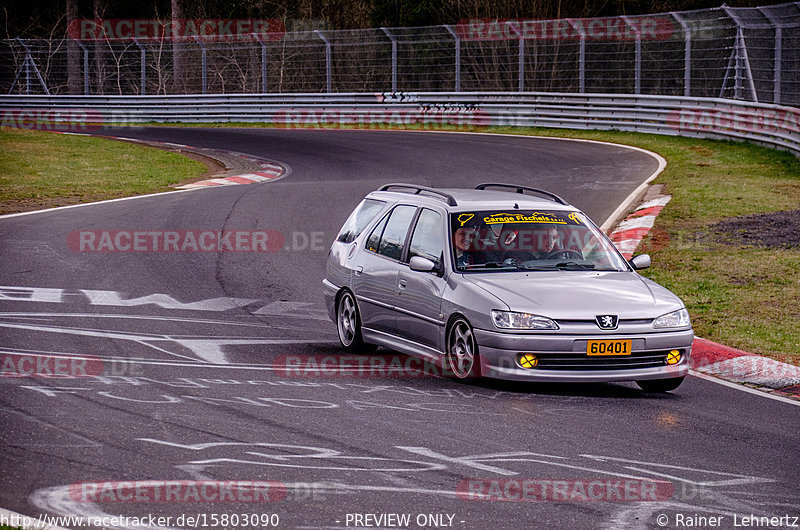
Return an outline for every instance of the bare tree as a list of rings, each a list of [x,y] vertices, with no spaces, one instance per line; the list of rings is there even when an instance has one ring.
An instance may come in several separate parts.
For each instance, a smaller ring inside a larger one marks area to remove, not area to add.
[[[98,39],[94,41],[95,85],[95,90],[97,94],[104,94],[106,91],[106,70],[107,56],[104,46],[105,42]],[[93,0],[93,19],[98,20],[103,19],[107,5],[107,0]]]
[[[173,93],[186,93],[185,70],[186,72],[186,58],[182,50],[183,45],[179,39],[175,38],[172,45],[173,51]],[[184,0],[171,0],[173,31],[172,36],[177,37],[175,30],[185,17]]]
[[[80,66],[81,58],[80,49],[77,43],[68,35],[67,48],[67,66],[68,88],[70,94],[81,94],[81,70]],[[77,0],[66,0],[66,18],[67,28],[73,28],[72,24],[78,24],[78,5]]]

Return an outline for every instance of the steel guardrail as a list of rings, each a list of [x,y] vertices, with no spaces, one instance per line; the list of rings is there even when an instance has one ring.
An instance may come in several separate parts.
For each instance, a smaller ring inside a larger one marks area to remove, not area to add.
[[[17,95],[0,96],[0,110],[3,126],[80,132],[82,125],[99,124],[135,125],[147,123],[193,123],[260,122],[288,128],[331,126],[351,126],[371,128],[411,125],[433,128],[451,126],[467,128],[495,126],[617,130],[692,137],[748,141],[800,154],[800,108],[717,98],[692,98],[673,96],[515,92],[385,92],[381,93],[254,94],[155,96],[76,96]]]

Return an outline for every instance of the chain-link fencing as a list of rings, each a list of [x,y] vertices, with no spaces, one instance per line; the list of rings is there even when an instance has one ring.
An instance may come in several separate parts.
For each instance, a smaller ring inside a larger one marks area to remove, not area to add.
[[[111,38],[13,39],[0,41],[0,90],[7,94],[143,95],[356,92],[425,92],[498,91],[666,95],[725,98],[800,106],[800,2],[754,8],[721,8],[626,17],[552,20],[466,20],[447,26],[350,30],[315,30],[278,33],[247,33],[233,39],[185,38]]]

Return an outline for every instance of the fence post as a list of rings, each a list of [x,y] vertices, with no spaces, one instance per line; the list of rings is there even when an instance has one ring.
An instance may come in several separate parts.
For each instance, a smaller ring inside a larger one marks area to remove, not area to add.
[[[198,44],[201,48],[201,66],[202,70],[201,74],[202,78],[202,94],[207,94],[207,52],[206,47],[196,34],[193,38]]]
[[[579,47],[579,93],[585,93],[585,59],[586,37],[586,31],[582,24],[576,24],[575,20],[568,17],[567,22],[580,34]]]
[[[519,22],[507,21],[506,24],[519,37],[518,42],[518,92],[524,92],[525,84],[525,78],[524,71],[525,63],[524,56],[525,50],[523,33],[519,28]]]
[[[774,64],[774,81],[773,104],[780,104],[781,100],[781,88],[782,66],[782,25],[768,10],[762,7],[757,8],[770,22],[775,28],[775,41]]]
[[[318,35],[325,44],[326,48],[326,91],[331,94],[332,91],[332,54],[331,43],[324,35],[320,30],[314,30],[314,33]]]
[[[392,92],[397,92],[397,41],[395,37],[390,32],[386,27],[379,28],[384,32],[391,41],[391,49],[392,47],[391,55],[392,67],[391,65],[392,88]]]
[[[253,33],[254,37],[261,47],[261,79],[262,93],[266,94],[268,92],[267,87],[267,47],[265,42],[261,38],[259,34]]]
[[[675,12],[671,12],[670,15],[678,21],[684,32],[684,96],[689,97],[691,94],[691,51],[692,45],[691,28],[682,16]]]
[[[89,95],[89,62],[88,49],[81,41],[77,39],[73,39],[79,46],[83,52],[84,67],[83,71],[84,89],[84,95]]]
[[[25,58],[12,83],[8,93],[11,94],[24,68],[26,77],[26,95],[30,95],[31,85],[31,68],[35,71],[38,79],[45,93],[49,96],[50,94],[49,90],[39,70],[34,61],[29,48],[20,37],[15,38],[24,49],[25,51]]]
[[[634,93],[638,95],[641,93],[641,34],[640,29],[631,22],[629,16],[622,16],[622,18],[628,26],[636,35],[635,46],[635,78],[634,82],[635,86]]]
[[[134,38],[133,41],[137,46],[140,50],[140,84],[141,86],[140,91],[140,95],[146,95],[146,50],[137,39]]]
[[[26,57],[24,62],[25,66],[26,78],[26,95],[30,95],[31,89],[31,64],[32,60],[29,52],[26,45]]]
[[[759,102],[756,91],[745,40],[744,35],[744,25],[741,20],[732,9],[723,3],[722,8],[726,13],[735,23],[737,27],[736,41],[734,50],[736,67],[735,98],[742,100],[740,79],[744,79],[744,75],[739,75],[740,70],[744,71],[747,75],[752,98],[754,102]]]
[[[461,87],[461,51],[460,44],[461,40],[460,38],[450,25],[444,25],[445,29],[453,36],[455,41],[454,45],[455,49],[455,91],[460,93]]]

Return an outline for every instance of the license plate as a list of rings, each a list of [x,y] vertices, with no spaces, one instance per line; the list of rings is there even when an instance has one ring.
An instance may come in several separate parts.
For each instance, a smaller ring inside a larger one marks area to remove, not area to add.
[[[631,354],[632,340],[629,339],[625,340],[589,340],[587,344],[587,355],[592,356],[622,356]]]

